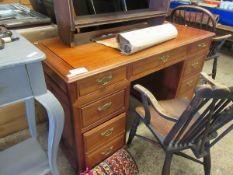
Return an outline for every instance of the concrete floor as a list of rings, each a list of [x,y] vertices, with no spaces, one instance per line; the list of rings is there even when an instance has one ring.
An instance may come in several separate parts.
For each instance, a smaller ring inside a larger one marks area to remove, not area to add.
[[[139,175],[160,175],[162,169],[164,157],[164,152],[159,146],[155,146],[138,138],[135,138],[129,150],[136,161],[140,171]],[[212,175],[233,175],[233,132],[231,132],[218,144],[212,149]],[[204,174],[202,166],[193,162],[178,156],[174,156],[171,167],[171,175],[202,175]],[[224,84],[229,86],[233,86],[233,52],[223,52],[220,60],[219,61],[218,71],[216,79]],[[27,138],[29,135],[27,129],[16,134],[0,139],[0,150],[7,148],[7,147]],[[75,174],[64,155],[62,151],[63,150],[59,150],[58,162],[61,175],[73,175]],[[39,126],[38,128],[40,135],[39,139],[45,149],[46,149],[47,137],[47,125],[46,123]],[[139,127],[138,133],[146,136],[151,137],[150,132],[141,124]],[[130,120],[132,119],[134,114],[133,111],[138,102],[131,97],[130,114]],[[204,71],[210,72],[212,64],[212,62],[210,61],[205,63],[204,67]]]

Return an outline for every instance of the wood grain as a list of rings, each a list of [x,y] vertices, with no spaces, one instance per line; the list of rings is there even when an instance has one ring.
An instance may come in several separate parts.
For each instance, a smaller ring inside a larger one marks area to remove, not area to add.
[[[92,153],[90,153],[86,154],[86,165],[89,167],[93,167],[95,165],[99,163],[103,160],[110,156],[124,145],[124,135],[121,135],[116,138],[116,139],[111,142],[107,144],[101,145],[99,149],[98,149]]]
[[[156,93],[165,99],[177,96],[192,95],[201,69],[211,41],[214,33],[209,32],[183,26],[176,25],[179,34],[177,38],[160,44],[129,56],[123,55],[117,50],[101,45],[94,43],[85,44],[73,48],[69,48],[56,38],[41,41],[36,45],[46,54],[47,58],[44,62],[44,67],[48,87],[59,99],[65,110],[66,116],[65,129],[63,135],[64,149],[77,173],[82,172],[88,164],[92,166],[106,158],[99,153],[106,152],[114,145],[119,149],[125,142],[125,134],[116,136],[109,141],[107,145],[104,141],[100,141],[93,133],[97,133],[103,130],[111,129],[109,122],[114,121],[114,126],[122,126],[122,120],[118,120],[116,116],[127,116],[130,91],[130,83],[134,84],[138,78],[150,86],[152,90],[157,89]],[[71,77],[67,77],[71,69],[75,69],[81,67],[85,67],[89,72]],[[194,64],[197,58],[200,64],[196,71],[190,71],[190,65]],[[168,60],[164,64],[160,57],[169,55]],[[104,85],[98,85],[97,80],[101,82],[110,81]],[[86,141],[89,136],[99,141]],[[186,81],[194,79],[191,84]],[[187,83],[191,85],[188,89],[186,86]],[[114,147],[113,152],[117,149]],[[125,121],[124,127],[127,125]]]
[[[137,75],[135,76],[138,78],[140,77],[136,74],[140,74],[140,73],[144,74],[147,72],[154,72],[157,67],[165,67],[166,64],[171,64],[168,62],[173,62],[173,60],[182,60],[187,57],[187,47],[182,47],[160,54],[156,55],[140,61],[138,61],[132,64],[132,72],[133,76]],[[136,78],[132,78],[134,79]]]
[[[115,84],[120,81],[122,81],[126,79],[126,67],[124,66],[113,70],[98,74],[94,76],[84,79],[77,81],[77,85],[80,97],[81,96],[86,95],[92,93],[92,92],[97,90],[100,88],[104,88],[107,86]],[[100,81],[106,81],[104,82],[100,83],[102,82]]]
[[[113,114],[120,110],[121,111],[123,111],[125,108],[125,101],[124,103],[125,97],[125,93],[124,91],[120,91],[110,96],[103,98],[100,100],[89,105],[82,107],[81,106],[82,122],[83,127],[86,127],[106,116]]]
[[[179,33],[176,39],[171,40],[152,47],[140,52],[127,56],[122,54],[117,50],[95,43],[91,43],[72,48],[70,48],[65,45],[57,38],[45,40],[39,43],[38,47],[46,53],[47,59],[45,63],[59,75],[68,83],[76,81],[87,77],[92,76],[101,72],[106,71],[138,61],[143,60],[149,57],[155,56],[157,55],[183,46],[192,45],[192,43],[201,41],[206,39],[210,42],[209,38],[214,36],[214,33],[210,32],[183,26],[175,25]],[[69,70],[74,69],[81,67],[85,67],[89,72],[79,75],[68,78]],[[196,47],[192,48],[193,53]],[[54,59],[55,56],[58,59]],[[208,49],[208,46],[205,48]]]
[[[199,74],[195,74],[190,77],[187,78],[182,80],[182,82],[181,82],[178,94],[182,94],[188,91],[193,91],[196,86],[197,83],[199,79],[200,74],[198,73]]]
[[[138,20],[143,19],[145,20],[149,18],[153,18],[161,16],[166,16],[166,11],[158,11],[160,10],[155,11],[150,9],[145,9],[141,10],[133,10],[126,12],[118,12],[103,14],[98,14],[91,17],[89,15],[85,16],[77,16],[75,19],[75,25],[80,28],[84,27],[99,26],[97,25],[109,24],[127,21]]]
[[[135,24],[139,23],[140,21],[144,21],[150,23],[152,20],[154,25],[162,23],[167,15],[169,5],[169,1],[159,0],[151,0],[154,2],[150,4],[148,9],[129,10],[129,11],[116,12],[101,14],[93,14],[89,13],[85,16],[78,15],[75,11],[75,7],[73,6],[78,5],[71,0],[54,0],[54,8],[56,16],[56,20],[58,27],[59,35],[62,41],[67,45],[72,47],[78,44],[83,43],[88,41],[85,39],[79,38],[79,34],[82,34],[81,29],[84,28],[90,29],[90,27],[95,27],[90,30],[97,31],[97,33],[100,28],[104,29],[108,28],[110,33],[112,33],[109,27],[105,27],[112,24],[114,25],[125,22],[124,25]],[[94,29],[97,27],[99,29]]]
[[[85,152],[87,153],[99,148],[101,144],[106,144],[110,141],[116,136],[120,134],[125,134],[125,126],[126,118],[125,114],[122,114],[106,122],[83,134],[84,138]]]
[[[200,72],[203,66],[203,61],[206,56],[205,57],[205,53],[204,56],[202,51],[202,54],[193,56],[193,57],[186,61],[185,60],[184,75],[182,76],[187,77],[190,75],[192,75],[196,73]]]

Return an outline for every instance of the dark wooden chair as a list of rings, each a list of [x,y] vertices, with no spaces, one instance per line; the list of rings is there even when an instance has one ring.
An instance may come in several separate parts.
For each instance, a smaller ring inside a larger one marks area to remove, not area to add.
[[[218,15],[214,15],[208,10],[204,8],[198,6],[190,5],[182,5],[184,6],[179,6],[173,9],[171,13],[170,18],[171,22],[180,24],[192,27],[210,31],[215,33],[217,22],[218,24],[219,17]],[[230,38],[232,34],[228,34],[228,35],[214,37],[206,60],[213,60],[213,65],[211,74],[213,79],[215,79],[217,71],[217,64],[219,56],[218,52],[224,43],[226,39]]]
[[[162,172],[162,175],[170,175],[170,165],[174,154],[184,157],[201,164],[204,166],[205,175],[210,175],[211,165],[210,149],[224,137],[229,132],[233,129],[233,124],[226,128],[225,125],[233,119],[233,88],[226,87],[217,83],[206,74],[202,72],[203,79],[208,84],[203,84],[197,87],[195,95],[191,101],[184,98],[178,98],[162,101],[157,101],[156,99],[147,89],[140,85],[134,85],[134,89],[141,94],[143,105],[136,108],[136,117],[132,125],[127,144],[130,145],[136,133],[138,126],[141,120],[147,126],[164,150],[166,154]],[[191,149],[194,155],[192,156],[183,153],[182,150]],[[146,140],[153,142],[155,142],[147,138],[140,136]],[[203,161],[198,159],[203,158]],[[224,130],[220,129],[224,127]]]

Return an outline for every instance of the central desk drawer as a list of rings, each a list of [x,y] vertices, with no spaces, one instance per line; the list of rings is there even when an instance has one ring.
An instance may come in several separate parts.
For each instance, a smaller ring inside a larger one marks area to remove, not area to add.
[[[125,114],[122,114],[118,116],[91,130],[85,133],[84,133],[83,137],[84,135],[85,152],[89,152],[93,150],[95,148],[100,148],[100,145],[109,143],[113,138],[120,134],[124,134],[125,133],[126,119]]]
[[[81,108],[82,122],[82,126],[85,127],[86,127],[99,120],[109,115],[121,112],[125,109],[125,91],[123,90],[121,91],[116,93],[100,100],[91,104]]]
[[[98,74],[82,80],[78,81],[77,84],[80,97],[81,96],[83,96],[93,92],[97,90],[98,89],[114,84],[122,80],[126,79],[126,67],[122,67],[113,70]]]
[[[149,71],[152,71],[158,67],[163,66],[172,62],[174,62],[178,60],[182,60],[186,58],[186,55],[187,49],[184,45],[184,47],[179,47],[181,48],[174,49],[168,52],[163,53],[158,55],[147,58],[143,60],[139,61],[135,63],[133,63],[133,67],[132,74],[135,75]]]

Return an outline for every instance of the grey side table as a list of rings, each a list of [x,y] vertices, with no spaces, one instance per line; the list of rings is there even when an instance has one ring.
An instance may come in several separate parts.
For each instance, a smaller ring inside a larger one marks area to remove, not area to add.
[[[51,172],[55,175],[59,175],[56,161],[57,157],[57,153],[64,123],[64,112],[61,105],[51,92],[49,92],[46,87],[41,61],[45,59],[45,55],[28,41],[20,35],[14,32],[14,36],[21,38],[17,41],[6,44],[4,49],[0,51],[0,107],[20,101],[24,101],[26,105],[27,118],[31,136],[32,137],[4,151],[0,152],[0,175],[31,175],[44,174]],[[48,115],[49,121],[48,148],[47,155],[42,149],[37,140],[37,135],[35,117],[35,109],[34,100],[37,100],[46,110]]]

